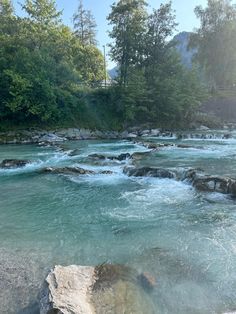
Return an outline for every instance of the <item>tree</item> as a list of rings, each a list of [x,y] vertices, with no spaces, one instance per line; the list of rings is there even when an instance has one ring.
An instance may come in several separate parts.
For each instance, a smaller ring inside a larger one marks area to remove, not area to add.
[[[83,46],[88,45],[95,45],[97,44],[96,37],[96,29],[97,25],[95,20],[91,12],[92,11],[86,10],[84,9],[83,2],[82,0],[79,0],[79,5],[76,13],[74,14],[73,19],[75,33],[81,42]]]
[[[0,0],[0,15],[3,16],[12,16],[14,11],[13,10],[12,2],[9,0]]]
[[[148,78],[151,83],[155,77],[155,73],[158,69],[158,68],[165,60],[167,52],[170,48],[169,38],[173,33],[176,28],[177,24],[175,20],[175,15],[172,9],[172,2],[165,4],[161,4],[159,8],[153,10],[152,14],[150,14],[148,18],[147,29],[147,33],[145,37],[145,61],[146,73]]]
[[[31,20],[32,21],[41,25],[44,25],[45,27],[50,26],[54,26],[59,24],[61,20],[60,19],[62,12],[58,11],[57,12],[55,0],[26,0],[25,4],[22,7],[29,16]]]
[[[201,6],[197,6],[195,9],[195,14],[200,20],[200,28],[192,35],[190,45],[192,47],[197,48],[195,59],[200,65],[206,76],[210,87],[215,88],[221,87],[226,88],[233,86],[236,82],[236,7],[231,0],[208,0],[207,6],[205,9]]]
[[[80,84],[82,81],[91,84],[102,80],[101,69],[103,69],[103,59],[101,54],[97,48],[92,46],[83,47],[78,39],[71,30],[60,22],[60,12],[56,10],[55,2],[51,0],[27,0],[23,7],[26,13],[26,17],[16,17],[13,10],[5,10],[11,6],[5,6],[11,3],[4,0],[5,7],[0,12],[0,37],[1,41],[0,52],[0,121],[7,120],[13,120],[17,123],[42,122],[50,122],[64,120],[75,116],[75,112],[79,112],[77,90],[81,88]]]
[[[144,41],[146,30],[146,26],[147,14],[146,9],[147,3],[143,0],[119,0],[117,4],[116,3],[112,5],[112,10],[108,18],[109,24],[113,26],[110,35],[114,43],[110,44],[111,50],[111,54],[112,60],[118,63],[120,71],[120,85],[127,85],[129,80],[128,73],[129,75],[129,70],[132,66],[141,64],[143,57],[144,45]]]
[[[87,31],[88,36],[87,34],[88,39],[87,40],[89,44],[89,45],[93,45],[96,46],[97,44],[96,35],[96,31],[97,25],[95,19],[90,10],[89,9],[86,13],[86,17]]]
[[[0,0],[0,35],[6,36],[7,35],[11,35],[13,31],[15,26],[15,22],[16,18],[14,16],[14,10],[12,4],[13,3],[9,0]]]
[[[100,50],[96,47],[92,45],[81,45],[81,42],[76,37],[73,42],[72,48],[73,63],[77,72],[80,74],[80,83],[85,84],[91,86],[97,86],[104,78],[104,73],[103,56]]]

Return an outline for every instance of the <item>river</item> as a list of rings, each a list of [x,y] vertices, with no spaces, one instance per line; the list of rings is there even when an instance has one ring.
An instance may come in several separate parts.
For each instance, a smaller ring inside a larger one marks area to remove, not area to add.
[[[0,170],[0,314],[13,314],[38,313],[36,298],[44,278],[50,268],[56,265],[97,265],[105,262],[129,265],[140,272],[147,272],[156,278],[157,284],[151,294],[157,314],[222,314],[236,309],[236,201],[225,194],[197,192],[189,183],[175,180],[143,177],[129,177],[123,174],[123,168],[132,161],[102,160],[95,160],[87,156],[95,153],[107,156],[148,151],[144,146],[124,140],[92,140],[90,141],[69,141],[61,144],[63,149],[33,145],[0,145],[0,161],[7,158],[28,159],[33,162],[22,168],[7,170]],[[198,138],[197,134],[182,140],[172,137],[144,139],[157,143],[186,144],[188,148],[173,146],[164,147],[139,160],[137,164],[171,169],[200,168],[210,174],[236,177],[236,133],[232,131],[230,139],[223,139],[222,131],[215,131],[213,136],[208,132],[204,138]],[[63,167],[71,165],[94,171],[98,174],[84,175],[62,175],[41,173],[40,169],[47,167]],[[101,174],[105,170],[113,171],[113,174]],[[76,154],[68,154],[76,148]]]

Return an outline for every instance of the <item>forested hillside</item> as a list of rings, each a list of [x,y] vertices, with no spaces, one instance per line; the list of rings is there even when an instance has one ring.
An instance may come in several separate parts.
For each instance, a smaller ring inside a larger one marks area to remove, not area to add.
[[[175,48],[180,49],[180,41],[169,41],[178,27],[171,2],[159,6],[148,13],[147,4],[144,0],[120,0],[113,4],[108,19],[111,29],[110,57],[118,66],[118,75],[111,85],[103,87],[106,75],[102,52],[97,48],[96,33],[96,23],[91,12],[84,8],[82,1],[79,1],[77,12],[72,13],[74,25],[73,30],[62,23],[62,12],[57,11],[55,0],[27,0],[22,4],[23,16],[17,16],[10,0],[0,0],[0,124],[2,129],[23,126],[79,126],[93,128],[123,129],[128,126],[147,124],[172,128],[187,127],[194,119],[200,105],[216,87],[233,86],[235,79],[235,48],[232,39],[235,33],[236,21],[236,8],[227,0],[208,1],[208,8],[196,7],[196,13],[202,25],[190,38],[190,44],[183,46],[186,52],[189,48],[196,53],[193,57],[196,66],[185,66]],[[212,25],[212,15],[219,16]],[[223,41],[225,45],[217,45]]]

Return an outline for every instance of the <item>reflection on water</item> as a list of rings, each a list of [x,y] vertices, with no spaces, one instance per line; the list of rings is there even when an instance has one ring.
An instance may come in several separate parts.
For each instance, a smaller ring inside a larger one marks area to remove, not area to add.
[[[95,265],[106,263],[119,263],[135,268],[139,273],[147,272],[156,279],[157,284],[149,296],[154,304],[155,313],[170,314],[204,314],[229,312],[236,308],[236,222],[235,201],[224,195],[199,193],[186,183],[168,179],[142,178],[128,178],[121,169],[132,161],[93,160],[87,156],[94,153],[103,154],[107,156],[146,151],[144,147],[125,141],[76,141],[63,144],[63,148],[47,148],[30,145],[24,146],[10,145],[0,146],[0,160],[7,158],[30,159],[33,163],[21,169],[0,170],[0,313],[37,313],[36,297],[44,277],[50,268],[56,264],[68,265],[72,264]],[[218,139],[185,139],[181,141],[177,139],[150,139],[155,142],[184,143],[191,148],[166,147],[143,157],[137,164],[169,168],[201,167],[207,173],[236,176],[236,139],[222,139],[221,134]],[[40,169],[51,166],[62,167],[73,165],[95,171],[96,175],[74,175],[66,176],[39,173]],[[108,170],[113,172],[108,175],[97,173]]]

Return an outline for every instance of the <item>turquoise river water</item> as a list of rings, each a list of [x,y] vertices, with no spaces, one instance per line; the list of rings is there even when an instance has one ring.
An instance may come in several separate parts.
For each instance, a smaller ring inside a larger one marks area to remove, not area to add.
[[[95,265],[106,262],[129,265],[141,272],[147,272],[156,278],[157,284],[151,295],[157,314],[207,314],[233,312],[236,308],[236,201],[222,194],[197,192],[190,184],[171,179],[141,178],[126,177],[122,170],[130,161],[95,161],[87,157],[93,153],[109,155],[147,151],[143,146],[124,140],[112,141],[76,141],[62,143],[64,151],[49,147],[41,147],[34,145],[0,145],[0,161],[7,158],[28,159],[34,162],[22,169],[0,170],[0,314],[38,313],[36,301],[38,291],[48,270],[56,264],[67,265],[73,264],[86,265]],[[149,138],[152,142],[163,143],[178,143],[190,145],[191,148],[166,147],[145,157],[139,164],[165,168],[202,168],[206,173],[236,177],[236,133],[232,132],[230,139],[222,139],[222,132],[217,132],[213,138],[204,139],[190,138],[180,141],[174,138]],[[113,174],[101,174],[78,176],[68,176],[40,173],[39,169],[50,166],[61,167],[71,165],[97,171],[112,170]],[[79,153],[71,158],[67,153],[76,148]]]

